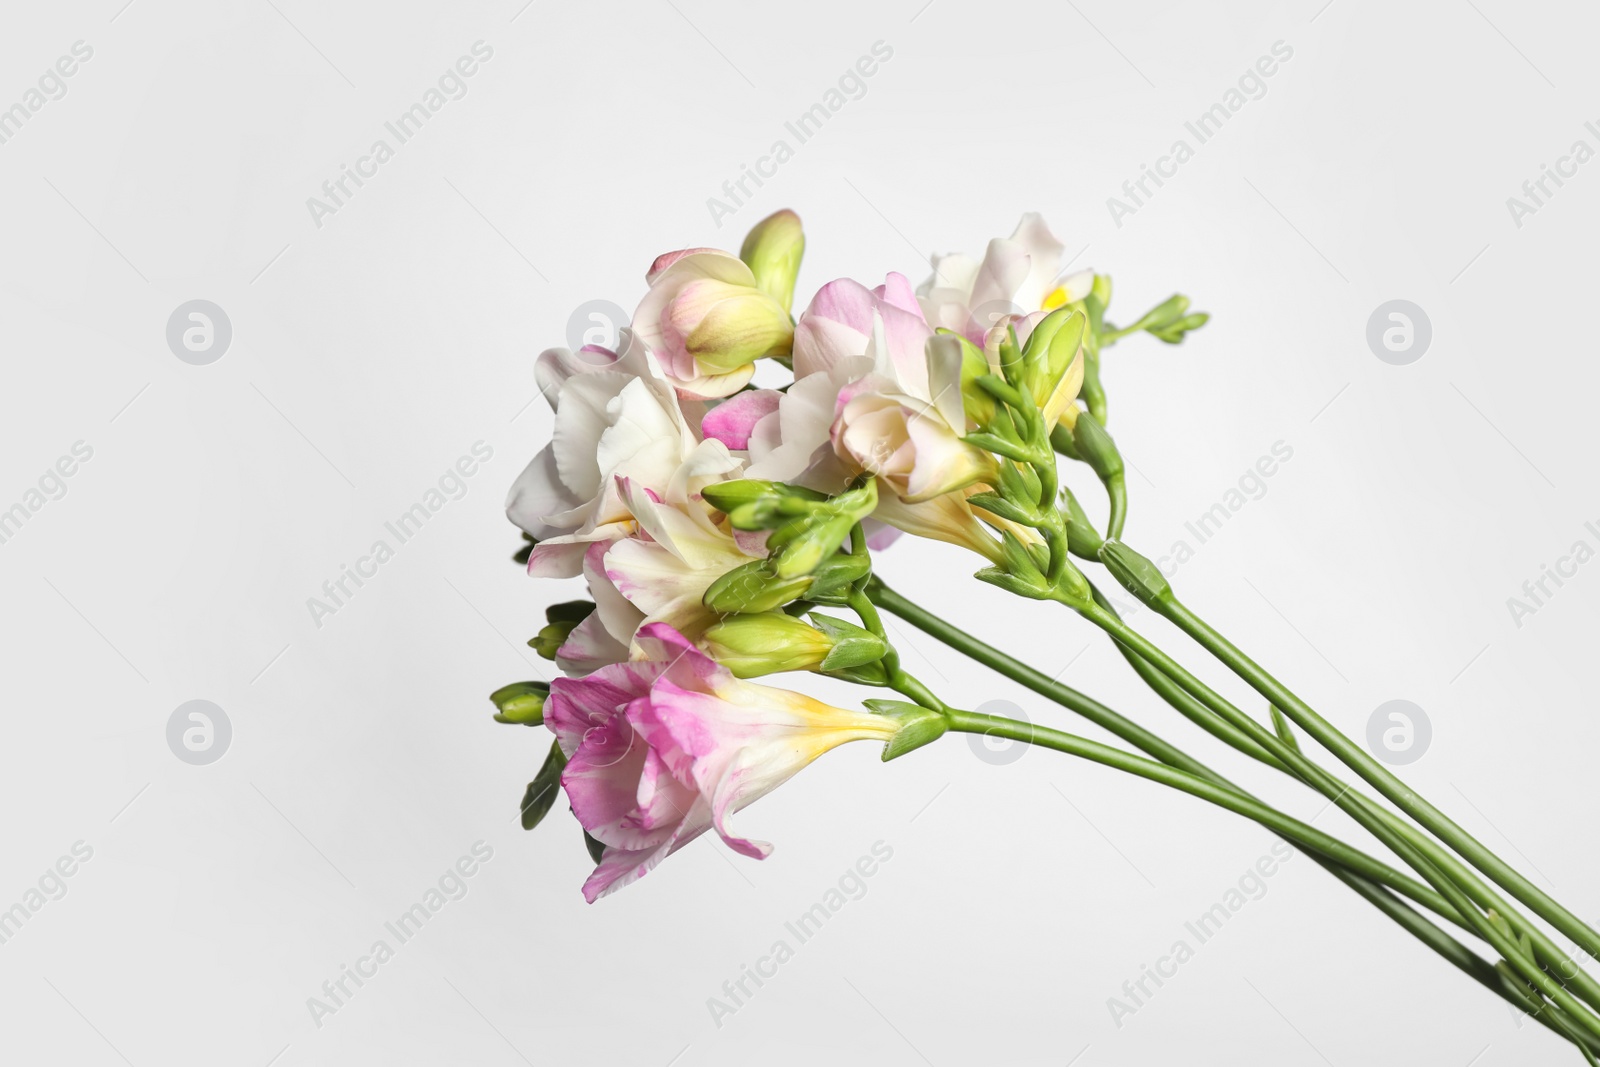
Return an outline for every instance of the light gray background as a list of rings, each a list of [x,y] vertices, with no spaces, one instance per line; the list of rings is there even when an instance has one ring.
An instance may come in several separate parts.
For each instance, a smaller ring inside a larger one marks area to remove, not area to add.
[[[6,382],[0,409],[0,506],[11,506],[80,439],[94,455],[0,552],[6,694],[0,907],[11,905],[80,839],[94,855],[0,952],[7,1062],[92,1064],[811,1063],[1513,1065],[1577,1060],[1298,857],[1120,1029],[1106,1005],[1272,846],[1264,831],[1194,801],[1041,751],[998,767],[954,739],[885,768],[867,745],[836,752],[741,818],[778,851],[754,864],[703,840],[624,893],[589,908],[577,893],[589,863],[566,813],[524,835],[513,816],[545,740],[490,721],[489,690],[550,669],[521,644],[576,586],[530,583],[508,559],[519,539],[499,514],[505,488],[551,429],[531,379],[536,351],[565,342],[571,311],[596,296],[632,308],[653,255],[687,245],[734,247],[750,222],[792,205],[808,225],[803,295],[835,276],[924,275],[930,251],[980,250],[1025,210],[1042,210],[1080,262],[1114,274],[1121,320],[1181,288],[1216,319],[1179,350],[1133,338],[1106,358],[1115,434],[1135,468],[1130,539],[1159,555],[1280,440],[1294,456],[1179,572],[1181,591],[1359,738],[1379,703],[1407,698],[1430,716],[1433,744],[1406,776],[1469,828],[1593,920],[1600,875],[1587,816],[1596,732],[1592,669],[1600,564],[1589,564],[1518,628],[1506,602],[1600,520],[1592,467],[1594,233],[1600,163],[1589,164],[1519,229],[1505,202],[1597,119],[1593,14],[1577,4],[1453,0],[1206,4],[827,2],[767,7],[721,0],[588,4],[109,1],[11,7],[0,43],[0,105],[10,106],[79,39],[94,56],[0,151]],[[974,561],[941,546],[902,543],[881,561],[889,580],[1176,738],[1324,828],[1349,829],[1312,795],[1239,766],[1141,690],[1112,650],[1063,610],[1013,601],[966,578]],[[315,227],[305,202],[480,39],[494,57],[339,213]],[[480,839],[495,850],[469,887],[319,1029],[305,1004]],[[305,604],[479,440],[494,459],[335,616],[315,627]],[[720,230],[705,203],[881,39],[893,59]],[[1116,226],[1105,204],[1280,39],[1294,57],[1151,201]],[[880,839],[894,855],[828,926],[719,1029],[705,1006]],[[954,702],[1012,699],[1035,721],[1070,719],[900,627],[909,662]],[[1432,318],[1432,347],[1409,367],[1381,363],[1364,341],[1369,314],[1391,298],[1415,301]],[[181,363],[164,343],[169,314],[196,297],[226,309],[234,340],[211,366]],[[232,747],[209,767],[181,763],[165,743],[169,715],[192,698],[226,709]]]

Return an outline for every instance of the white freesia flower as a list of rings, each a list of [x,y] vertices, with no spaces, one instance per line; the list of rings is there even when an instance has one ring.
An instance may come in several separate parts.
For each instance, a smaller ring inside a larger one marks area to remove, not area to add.
[[[550,349],[539,356],[535,373],[541,391],[556,413],[552,441],[536,455],[511,488],[506,504],[508,518],[539,541],[530,560],[530,574],[568,578],[579,573],[587,544],[622,537],[634,529],[633,516],[616,485],[619,476],[653,490],[667,485],[690,455],[700,448],[725,451],[719,442],[700,442],[692,428],[696,405],[687,413],[653,355],[626,329],[619,339],[619,354],[591,345],[574,354],[565,349]]]
[[[1058,279],[1063,248],[1038,213],[1025,213],[1011,237],[991,239],[981,263],[961,253],[932,257],[933,275],[916,290],[927,320],[933,327],[953,330],[982,346],[984,334],[1005,315],[1025,314],[1073,303],[1087,296],[1093,283],[1093,270],[1084,270]]]

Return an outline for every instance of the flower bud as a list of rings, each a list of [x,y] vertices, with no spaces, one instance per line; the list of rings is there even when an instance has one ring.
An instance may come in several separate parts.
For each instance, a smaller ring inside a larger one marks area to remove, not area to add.
[[[1027,384],[1047,424],[1053,426],[1073,403],[1083,382],[1084,367],[1081,352],[1088,323],[1087,317],[1079,310],[1063,307],[1049,314],[1034,327],[1023,350],[1022,359],[1027,372]]]
[[[662,317],[671,343],[679,344],[705,373],[728,374],[768,354],[787,354],[792,343],[792,326],[787,311],[764,291],[709,278],[690,281],[666,307]]]
[[[1080,458],[1104,481],[1123,476],[1124,470],[1123,460],[1111,437],[1095,417],[1079,418],[1073,428],[1073,440]]]
[[[708,655],[742,679],[785,671],[818,669],[834,647],[827,635],[804,622],[781,611],[768,611],[763,613],[732,615],[708,628],[699,643]]]
[[[657,355],[665,374],[683,394],[701,398],[730,396],[750,381],[754,361],[766,355],[787,355],[792,348],[793,324],[786,308],[760,286],[750,268],[732,254],[712,249],[688,249],[659,256],[646,276],[650,287],[634,315],[633,332]]]
[[[740,257],[750,269],[755,278],[757,286],[774,299],[786,313],[791,309],[795,282],[805,245],[800,218],[792,210],[784,209],[756,224],[747,235],[741,247]]]
[[[781,671],[849,669],[878,661],[888,650],[882,639],[855,625],[824,615],[812,614],[816,627],[779,610],[762,613],[731,616],[707,629],[700,644],[711,657],[742,679]]]
[[[782,607],[796,599],[808,589],[813,580],[808,574],[789,579],[782,579],[777,576],[771,561],[763,559],[752,561],[728,571],[711,584],[704,595],[703,602],[708,609],[720,615],[763,612]]]
[[[528,681],[513,683],[491,693],[490,699],[498,709],[493,719],[498,722],[537,726],[543,723],[543,707],[549,693],[549,686],[543,682]]]
[[[572,631],[595,610],[595,604],[589,601],[573,601],[552,605],[546,609],[547,625],[541,629],[535,637],[527,642],[543,659],[555,660],[558,650],[565,642]]]
[[[1146,605],[1156,606],[1173,598],[1170,585],[1157,566],[1147,558],[1117,540],[1107,540],[1098,551],[1100,560],[1124,588]]]

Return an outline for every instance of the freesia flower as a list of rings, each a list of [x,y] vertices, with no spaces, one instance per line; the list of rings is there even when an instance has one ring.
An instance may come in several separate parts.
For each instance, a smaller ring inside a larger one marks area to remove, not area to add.
[[[725,397],[740,390],[753,376],[755,360],[768,354],[787,355],[792,347],[793,326],[786,308],[771,294],[759,287],[751,268],[737,257],[717,249],[699,248],[666,253],[656,259],[646,277],[650,288],[634,314],[633,328],[649,348],[657,354],[666,373],[682,395],[693,398]]]
[[[797,382],[780,397],[777,410],[762,417],[750,430],[748,477],[787,482],[835,494],[863,471],[879,475],[884,487],[874,519],[895,528],[965,547],[996,561],[1000,548],[965,501],[965,491],[993,472],[993,458],[960,439],[968,428],[960,390],[960,350],[928,342],[934,338],[907,279],[893,272],[874,290],[847,278],[823,286],[796,325],[794,357]],[[884,547],[891,538],[874,536],[874,547]],[[1018,528],[1025,541],[1038,536]]]
[[[593,345],[574,353],[564,349],[546,350],[536,361],[536,380],[556,415],[551,441],[537,454],[511,487],[505,506],[509,519],[539,541],[529,561],[530,574],[568,578],[579,573],[587,545],[627,535],[633,528],[632,515],[616,486],[619,475],[645,487],[665,487],[688,457],[706,445],[698,442],[683,408],[655,359],[628,330],[623,330],[617,353]],[[708,447],[726,451],[718,442]]]
[[[668,856],[711,828],[737,853],[759,859],[769,856],[773,846],[734,835],[727,823],[731,816],[787,781],[823,753],[851,740],[890,740],[899,729],[894,720],[830,706],[800,694],[741,681],[668,625],[650,624],[636,637],[644,658],[605,667],[583,678],[553,680],[543,716],[568,760],[560,779],[572,809],[587,832],[605,846],[599,864],[582,887],[590,903],[642,877]]]
[[[917,290],[927,321],[935,327],[953,330],[981,346],[986,332],[1005,315],[1023,315],[1074,303],[1087,296],[1093,284],[1093,271],[1085,270],[1057,279],[1063,247],[1037,213],[1025,213],[1011,237],[991,240],[981,263],[959,253],[933,257],[933,275]]]

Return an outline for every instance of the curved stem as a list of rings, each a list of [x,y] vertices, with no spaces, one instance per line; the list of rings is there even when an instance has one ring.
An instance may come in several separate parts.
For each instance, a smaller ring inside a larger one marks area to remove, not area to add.
[[[1177,599],[1156,602],[1156,610],[1197,641],[1303,729],[1402,810],[1515,897],[1569,937],[1591,956],[1600,955],[1600,935],[1474,838],[1346,736]]]
[[[1253,737],[1299,778],[1315,787],[1405,861],[1458,909],[1483,939],[1491,944],[1523,977],[1595,1035],[1600,1036],[1600,1020],[1521,951],[1520,947],[1480,912],[1458,883],[1470,873],[1450,853],[1420,833],[1406,833],[1367,800],[1288,746],[1211,689],[1146,638],[1094,604],[1074,605],[1081,613],[1167,674],[1213,711]],[[1540,931],[1484,887],[1495,911],[1537,942],[1541,938],[1556,955],[1561,955]],[[1593,1003],[1600,990],[1588,975],[1578,969],[1572,980],[1584,989],[1586,999]]]
[[[1197,776],[1064,731],[980,713],[948,709],[945,717],[954,731],[1004,737],[1073,755],[1178,789],[1258,822],[1301,846],[1351,864],[1383,866],[1337,840],[1262,803]],[[1434,927],[1441,941],[1423,937],[1435,949],[1476,980],[1525,1008],[1526,1000],[1503,988],[1497,972],[1491,982],[1482,959]],[[1576,1019],[1589,1031],[1590,1040],[1579,1040],[1579,1035],[1546,1018],[1549,1028],[1585,1046],[1600,1046],[1600,1027],[1575,1003],[1561,1007],[1570,1013],[1577,1009]],[[1502,952],[1516,967],[1522,960],[1514,945],[1468,904],[1466,909],[1479,920],[1477,932],[1507,946]],[[1535,968],[1530,968],[1529,980],[1558,1003],[1574,999]],[[1446,878],[1442,878],[1443,895],[1466,902],[1466,897]],[[1418,857],[1424,868],[1430,864]],[[1412,851],[1401,841],[1400,848]]]
[[[1407,896],[1448,917],[1455,913],[1439,894],[1326,833],[1281,812],[1233,788],[1102,743],[1054,729],[985,714],[949,709],[945,713],[951,730],[992,735],[1036,744],[1100,763],[1176,789],[1253,820],[1312,852],[1323,855],[1368,879],[1389,884]],[[1464,926],[1466,922],[1458,917],[1454,920]]]
[[[1107,526],[1107,539],[1121,539],[1128,512],[1128,500],[1125,475],[1118,474],[1104,482],[1108,496],[1109,506],[1109,514]]]
[[[1251,798],[1220,775],[1166,741],[1080,691],[1056,681],[987,644],[908,599],[874,577],[865,591],[878,606],[1001,674],[1075,712],[1173,768]],[[1395,878],[1415,886],[1413,881],[1372,859],[1384,872],[1373,881],[1340,867],[1332,860],[1313,851],[1310,856],[1334,875],[1451,962],[1481,980],[1493,967],[1385,891],[1377,883],[1392,884]],[[1204,726],[1218,717],[1163,675],[1156,676],[1171,691],[1167,698]],[[1520,1009],[1527,1010],[1526,993],[1500,976],[1494,990]],[[1440,913],[1456,924],[1477,931],[1454,907],[1445,907]],[[1265,761],[1286,770],[1258,746],[1253,746]],[[1542,1015],[1538,1016],[1547,1027],[1566,1036],[1563,1030]],[[1125,653],[1140,665],[1145,663],[1129,652]],[[1040,736],[1053,736],[1053,732],[1043,731]],[[1464,951],[1471,961],[1461,958]]]

